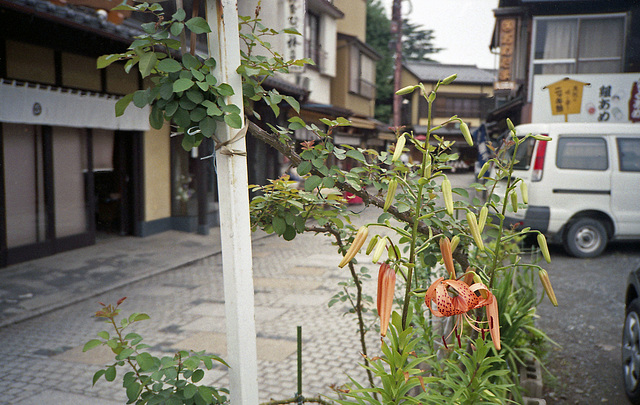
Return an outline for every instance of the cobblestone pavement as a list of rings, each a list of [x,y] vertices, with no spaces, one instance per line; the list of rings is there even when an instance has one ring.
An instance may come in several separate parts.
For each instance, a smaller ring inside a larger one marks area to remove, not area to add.
[[[112,303],[124,296],[128,297],[122,307],[123,313],[142,312],[149,314],[152,319],[136,324],[133,330],[142,335],[155,356],[169,356],[179,349],[204,350],[226,356],[226,344],[221,257],[215,250],[216,243],[188,234],[173,233],[153,239],[130,238],[116,243],[122,244],[121,266],[109,270],[109,260],[97,266],[105,272],[97,279],[91,276],[96,270],[73,264],[73,257],[85,256],[85,262],[107,254],[100,245],[80,250],[61,261],[56,255],[44,262],[34,262],[0,271],[0,325],[0,403],[25,405],[70,404],[116,405],[126,402],[120,370],[115,382],[108,383],[102,379],[92,388],[92,376],[100,367],[113,362],[110,352],[101,348],[82,354],[84,343],[109,326],[92,317],[100,302]],[[337,267],[339,256],[327,237],[304,234],[289,243],[272,235],[253,242],[253,261],[260,401],[288,398],[296,393],[296,327],[302,325],[303,345],[303,393],[306,397],[332,394],[331,386],[345,384],[349,376],[363,382],[365,378],[355,317],[344,314],[348,307],[343,302],[328,308],[327,302],[341,287],[337,284],[349,277],[348,271]],[[206,374],[204,382],[223,387],[229,384],[224,367],[218,367]],[[148,269],[155,244],[162,262],[188,263],[176,268]],[[369,208],[355,221],[356,225],[375,220],[380,213],[379,209]],[[373,331],[367,341],[370,357],[379,354],[379,339]],[[29,297],[6,299],[1,298],[38,290],[39,305],[29,303]],[[58,269],[52,274],[34,276],[37,266]],[[361,254],[359,266],[367,266],[373,274],[377,268]],[[375,281],[369,280],[365,285],[365,294],[374,295]],[[166,243],[174,243],[186,257],[178,258],[178,251],[167,248]],[[456,177],[454,183],[470,182],[472,176]],[[77,272],[85,272],[88,281],[76,280]],[[47,284],[39,278],[54,280]],[[202,254],[203,248],[214,254]],[[362,210],[363,206],[354,206],[354,210]]]
[[[148,278],[50,313],[0,329],[0,355],[3,359],[0,369],[1,404],[38,404],[79,403],[111,404],[127,402],[119,378],[111,384],[103,380],[91,388],[92,374],[101,366],[112,361],[108,351],[97,349],[83,354],[81,349],[84,343],[106,328],[105,324],[91,317],[98,308],[97,301],[112,302],[124,296],[128,297],[122,307],[124,313],[144,312],[150,315],[151,320],[138,323],[134,330],[143,336],[155,355],[170,355],[177,349],[207,350],[225,356],[224,300],[222,282],[221,256],[217,255],[189,265]],[[348,375],[364,380],[365,372],[359,365],[361,351],[354,318],[343,314],[346,307],[338,305],[328,308],[327,303],[338,288],[337,283],[347,278],[347,270],[337,268],[338,256],[329,239],[323,236],[301,235],[290,243],[271,236],[253,244],[256,324],[258,347],[259,390],[261,401],[291,397],[296,391],[296,327],[301,324],[303,336],[303,391],[306,396],[331,393],[329,385],[346,383]],[[225,369],[217,368],[207,374],[207,381],[223,387],[228,383]],[[380,348],[373,332],[368,343],[373,353]],[[370,281],[366,287],[371,295],[374,283]]]

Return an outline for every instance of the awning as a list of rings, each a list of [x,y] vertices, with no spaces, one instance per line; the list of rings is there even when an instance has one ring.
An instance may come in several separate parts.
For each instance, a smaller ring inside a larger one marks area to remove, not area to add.
[[[110,95],[18,81],[4,81],[0,82],[0,122],[21,123],[26,124],[60,126],[83,128],[98,128],[114,130],[137,130],[144,131],[149,129],[149,106],[141,109],[130,104],[122,117],[115,117],[115,105],[119,97]]]
[[[368,129],[372,130],[377,128],[379,121],[367,118],[349,117],[349,121],[351,121],[351,126],[357,128]]]

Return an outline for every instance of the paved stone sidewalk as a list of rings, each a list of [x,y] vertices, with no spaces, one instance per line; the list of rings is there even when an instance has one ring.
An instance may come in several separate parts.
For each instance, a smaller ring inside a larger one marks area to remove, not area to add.
[[[120,372],[114,383],[99,382],[91,387],[93,373],[102,366],[113,362],[110,352],[98,349],[82,354],[82,345],[108,327],[91,316],[98,308],[97,301],[114,302],[124,296],[128,297],[122,307],[124,313],[146,312],[152,319],[137,324],[134,330],[143,336],[156,356],[171,356],[179,349],[207,350],[225,357],[226,345],[221,260],[218,235],[214,232],[208,237],[178,232],[168,232],[147,238],[118,238],[90,247],[30,262],[0,270],[0,385],[0,404],[82,404],[113,405],[126,403]],[[342,302],[328,309],[328,300],[341,288],[338,283],[349,278],[348,270],[337,268],[339,257],[329,239],[323,236],[299,235],[292,243],[262,234],[255,237],[253,245],[255,301],[260,401],[291,397],[296,391],[296,326],[303,327],[303,392],[304,396],[331,395],[331,385],[341,385],[348,381],[348,375],[364,383],[365,377],[355,319],[344,312],[349,308]],[[225,368],[218,367],[207,374],[204,381],[222,387],[229,385]],[[379,337],[373,332],[368,335],[369,355],[374,356],[379,352]],[[365,211],[356,224],[373,221],[381,211],[372,208]],[[469,184],[471,176],[456,176],[451,179],[455,186]],[[359,265],[368,266],[375,279],[376,267],[361,255]],[[365,292],[374,296],[375,281],[365,283]],[[362,210],[363,206],[354,206],[354,210]]]
[[[161,272],[136,282],[126,283],[115,289],[22,322],[0,328],[0,355],[3,359],[0,369],[0,403],[17,404],[113,404],[126,402],[120,374],[114,383],[107,383],[103,380],[91,388],[92,375],[99,367],[113,360],[108,351],[97,349],[82,354],[82,345],[107,326],[90,316],[98,309],[97,301],[114,302],[122,296],[128,297],[122,307],[125,314],[135,311],[149,313],[151,320],[137,324],[135,331],[141,334],[155,355],[171,355],[178,349],[208,350],[224,357],[226,352],[221,256],[217,254],[188,264],[174,270]],[[365,372],[358,364],[362,361],[354,317],[344,314],[346,307],[340,304],[328,309],[327,302],[339,288],[338,282],[345,280],[349,272],[337,267],[338,256],[329,239],[323,236],[301,235],[290,243],[273,236],[253,241],[256,326],[258,347],[260,401],[290,397],[296,392],[296,327],[301,324],[303,333],[303,386],[305,395],[331,394],[330,385],[347,383],[347,374],[364,382]],[[226,370],[220,367],[207,374],[206,381],[218,386],[228,386]],[[379,350],[379,341],[373,332],[368,342],[371,354]],[[190,235],[184,240],[177,238],[179,244],[193,242]],[[366,288],[371,295],[375,288],[370,280]]]

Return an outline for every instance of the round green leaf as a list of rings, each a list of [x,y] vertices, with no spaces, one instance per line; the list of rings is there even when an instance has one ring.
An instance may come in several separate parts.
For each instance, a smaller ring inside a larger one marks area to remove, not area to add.
[[[204,108],[200,107],[196,107],[195,109],[190,112],[190,115],[191,121],[195,122],[199,122],[200,121],[206,117],[206,111]]]
[[[224,116],[224,119],[227,124],[228,125],[233,128],[239,129],[242,128],[242,119],[240,115],[238,114],[228,114]]]
[[[199,91],[194,87],[187,91],[186,94],[187,98],[193,102],[197,104],[201,104],[204,100],[204,96],[201,91]]]
[[[176,93],[180,92],[185,91],[192,87],[194,84],[193,80],[184,78],[183,78],[176,80],[173,84],[173,92]]]
[[[164,121],[162,109],[158,108],[158,106],[154,105],[149,116],[149,122],[152,128],[157,129],[161,129],[164,124]]]
[[[188,111],[181,108],[178,108],[176,112],[173,116],[173,121],[179,126],[183,128],[187,128],[191,126],[191,121],[190,116]]]
[[[287,226],[285,231],[282,236],[286,241],[290,241],[294,239],[296,235],[296,231],[294,227],[292,226]]]
[[[172,19],[179,21],[183,21],[186,17],[186,13],[184,9],[180,8],[181,9],[177,9],[177,11],[172,15]]]
[[[214,133],[217,126],[217,124],[216,120],[211,117],[207,116],[199,122],[199,127],[203,135],[208,138],[211,138]]]
[[[183,392],[184,397],[187,399],[189,399],[193,397],[197,392],[197,386],[193,384],[187,384],[184,389]]]
[[[313,190],[317,187],[322,183],[322,179],[318,176],[315,175],[311,176],[305,180],[305,191],[309,192]]]
[[[212,31],[206,21],[201,17],[195,17],[190,19],[186,23],[187,26],[193,33],[198,34],[208,33]]]
[[[116,370],[115,366],[111,366],[107,368],[105,372],[105,379],[110,382],[115,380],[116,374]]]
[[[123,115],[126,109],[133,99],[134,93],[131,93],[126,95],[117,101],[115,105],[115,111],[116,117],[119,117]]]
[[[203,370],[199,369],[198,369],[194,371],[191,378],[192,382],[196,383],[200,381],[201,381],[205,374]]]
[[[170,73],[178,72],[178,71],[182,70],[182,66],[179,62],[174,59],[170,58],[166,58],[157,63],[157,69],[163,71]]]
[[[93,339],[84,344],[83,351],[84,352],[85,352],[94,348],[102,344],[102,341],[101,341],[97,339]]]
[[[179,106],[179,104],[177,100],[172,100],[166,105],[165,109],[165,113],[166,113],[168,117],[172,117],[175,113]]]
[[[283,234],[286,230],[287,227],[286,222],[283,218],[279,217],[273,217],[272,220],[272,225],[275,232],[279,235],[283,235]]]
[[[310,161],[302,161],[297,168],[297,171],[299,175],[303,176],[309,173],[312,167],[312,165]]]
[[[182,62],[184,66],[188,69],[197,69],[200,67],[200,63],[197,58],[189,53],[187,53],[182,55]]]
[[[183,31],[184,29],[184,23],[178,22],[173,24],[172,23],[170,30],[172,35],[178,38]]]

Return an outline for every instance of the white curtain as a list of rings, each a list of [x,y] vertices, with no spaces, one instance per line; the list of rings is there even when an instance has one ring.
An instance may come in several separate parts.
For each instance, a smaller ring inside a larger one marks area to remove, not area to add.
[[[618,18],[594,19],[582,19],[580,27],[580,37],[578,51],[579,62],[578,63],[578,73],[615,73],[621,71],[622,51],[624,39],[624,17]],[[616,58],[615,60],[607,61],[583,61],[582,58],[607,58],[605,57]]]
[[[552,59],[566,59],[575,58],[575,54],[577,37],[577,19],[553,19],[538,23],[537,29],[543,31],[537,33],[544,36],[542,55],[543,59],[547,60]],[[542,65],[542,74],[558,74],[571,72],[571,64],[560,63],[558,64],[548,64]],[[539,54],[539,50],[535,53]]]

